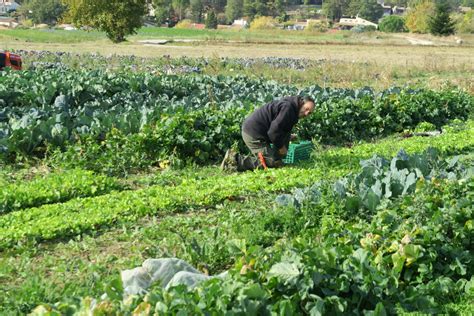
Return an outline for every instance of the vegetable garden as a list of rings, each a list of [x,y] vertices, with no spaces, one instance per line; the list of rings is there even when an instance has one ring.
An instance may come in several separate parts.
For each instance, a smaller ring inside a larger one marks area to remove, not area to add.
[[[148,70],[75,68],[59,65],[40,64],[22,72],[0,72],[0,284],[0,312],[7,314],[61,315],[87,314],[102,315],[338,315],[376,315],[420,313],[473,314],[474,299],[474,151],[473,95],[459,89],[434,90],[416,87],[393,87],[385,90],[324,88],[314,85],[289,85],[265,78],[201,74],[197,70],[179,74],[158,74]],[[314,143],[311,159],[280,169],[242,173],[224,173],[215,166],[230,146],[246,151],[240,137],[241,122],[253,109],[273,99],[297,93],[312,96],[318,104],[314,115],[298,124],[297,135]],[[192,288],[182,285],[165,290],[158,283],[140,295],[126,295],[119,272],[141,264],[146,258],[179,257],[209,276],[228,271],[226,278],[213,278]],[[300,59],[289,67],[305,67]],[[286,61],[268,61],[282,68]],[[227,60],[235,66],[242,60]],[[191,67],[199,67],[197,59]]]

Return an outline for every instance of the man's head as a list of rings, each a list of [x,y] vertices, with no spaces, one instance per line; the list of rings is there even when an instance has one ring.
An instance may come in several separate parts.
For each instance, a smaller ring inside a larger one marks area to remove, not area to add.
[[[306,96],[300,98],[299,107],[299,115],[298,113],[299,118],[303,118],[309,115],[314,111],[315,105],[314,100],[310,97]]]

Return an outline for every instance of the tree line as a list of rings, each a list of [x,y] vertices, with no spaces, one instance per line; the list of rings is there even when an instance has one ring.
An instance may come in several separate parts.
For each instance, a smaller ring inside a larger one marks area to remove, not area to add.
[[[18,14],[24,18],[30,19],[35,23],[43,23],[54,24],[58,22],[66,22],[81,26],[88,26],[105,32],[110,39],[115,42],[122,42],[128,34],[132,34],[143,25],[145,17],[154,11],[154,19],[157,24],[166,24],[170,26],[183,19],[189,19],[193,22],[200,23],[205,22],[207,27],[216,28],[218,24],[230,24],[236,19],[245,17],[250,21],[257,17],[263,16],[274,17],[280,22],[285,22],[289,17],[287,13],[289,8],[296,5],[322,5],[321,13],[326,19],[336,21],[345,16],[358,16],[373,22],[377,23],[384,14],[383,7],[375,0],[223,0],[17,0],[21,5]],[[404,28],[414,32],[426,33],[438,28],[441,35],[454,32],[454,21],[450,20],[449,13],[460,6],[474,7],[474,0],[389,0],[384,3],[391,6],[411,7],[402,22],[396,21],[390,24],[402,23]],[[473,14],[465,24],[470,25]]]

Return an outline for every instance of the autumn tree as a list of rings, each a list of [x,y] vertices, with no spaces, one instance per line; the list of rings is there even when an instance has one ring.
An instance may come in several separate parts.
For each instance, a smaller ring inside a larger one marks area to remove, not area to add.
[[[429,0],[418,0],[417,2],[413,2],[413,5],[408,12],[405,20],[405,24],[409,31],[415,33],[429,33],[429,24],[428,26],[429,17],[433,15],[435,7],[434,3]]]

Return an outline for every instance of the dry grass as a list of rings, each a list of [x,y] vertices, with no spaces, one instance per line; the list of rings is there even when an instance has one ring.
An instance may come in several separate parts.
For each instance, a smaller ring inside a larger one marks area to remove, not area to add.
[[[117,54],[122,55],[133,55],[145,57],[159,57],[166,55],[173,57],[266,57],[270,56],[279,57],[306,58],[316,60],[325,60],[316,68],[312,68],[309,72],[287,71],[277,71],[266,68],[243,70],[251,74],[263,75],[284,82],[308,84],[317,84],[328,86],[356,87],[368,85],[378,88],[384,88],[395,84],[400,85],[406,84],[439,87],[448,84],[463,87],[474,94],[474,36],[463,36],[464,45],[455,45],[456,37],[438,38],[429,35],[372,33],[351,35],[351,43],[360,40],[359,44],[350,43],[322,44],[281,44],[210,41],[183,43],[177,42],[164,45],[154,45],[146,46],[137,41],[144,38],[138,37],[128,42],[115,45],[104,39],[78,43],[38,43],[9,40],[2,41],[0,49],[16,49],[62,51],[81,53],[97,52],[103,55]],[[432,46],[413,45],[408,42],[407,38],[433,42]],[[224,69],[216,69],[216,71],[222,73]]]

